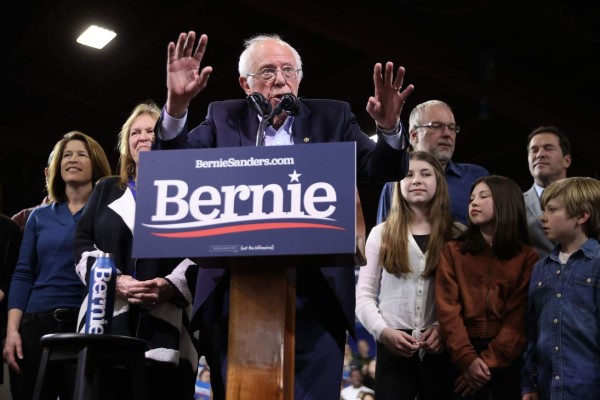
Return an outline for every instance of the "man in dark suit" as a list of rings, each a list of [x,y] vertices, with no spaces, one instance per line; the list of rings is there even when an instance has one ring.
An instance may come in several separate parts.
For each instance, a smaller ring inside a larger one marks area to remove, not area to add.
[[[554,126],[540,126],[532,131],[528,137],[528,162],[530,173],[534,180],[532,187],[524,193],[524,198],[527,215],[528,230],[530,242],[541,258],[551,252],[555,244],[546,237],[540,219],[543,214],[540,203],[540,198],[544,189],[553,182],[567,177],[567,170],[571,164],[570,144],[569,139]]]
[[[313,143],[356,141],[357,181],[382,182],[403,179],[407,168],[406,141],[400,123],[401,108],[414,89],[411,84],[402,90],[404,68],[399,67],[395,75],[393,63],[389,62],[384,66],[376,63],[373,74],[375,93],[368,101],[367,110],[375,121],[379,140],[375,143],[360,129],[348,103],[339,101],[299,99],[297,115],[293,116],[283,111],[274,117],[272,124],[264,132],[264,145],[298,145]],[[353,333],[355,324],[354,312],[355,302],[354,257],[349,255],[303,257],[297,268],[296,288],[295,399],[339,399],[346,331]],[[156,127],[158,141],[154,148],[166,149],[255,146],[260,117],[245,99],[214,102],[209,105],[206,120],[189,132],[186,125],[189,102],[206,86],[212,67],[199,68],[209,39],[202,34],[195,49],[196,33],[180,33],[177,43],[170,43],[168,47],[167,83],[168,92],[167,101]],[[246,95],[261,93],[274,109],[288,92],[297,97],[302,75],[302,63],[297,51],[277,35],[261,35],[248,40],[239,61],[239,82]],[[202,329],[201,334],[209,353],[207,359],[211,369],[211,381],[215,398],[224,398],[225,367],[227,328],[228,273],[224,269],[200,268],[194,302],[193,326]],[[220,354],[209,354],[216,349]]]

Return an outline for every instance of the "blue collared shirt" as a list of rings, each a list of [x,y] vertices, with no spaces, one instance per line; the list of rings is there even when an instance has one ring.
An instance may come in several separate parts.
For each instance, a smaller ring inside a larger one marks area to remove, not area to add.
[[[294,120],[294,116],[288,116],[280,128],[276,130],[273,126],[268,126],[265,130],[264,145],[267,146],[293,145],[292,126]]]
[[[528,339],[522,372],[522,393],[538,392],[540,400],[596,400],[600,398],[600,244],[595,239],[588,239],[581,248],[571,255],[564,266],[558,259],[560,245],[556,246],[550,254],[536,263],[530,281],[527,320]]]
[[[445,176],[448,186],[451,212],[454,220],[462,223],[466,225],[468,221],[468,206],[470,195],[471,187],[474,181],[483,176],[488,176],[489,172],[484,168],[475,164],[471,164],[455,163],[451,161],[447,165]],[[387,182],[383,188],[380,197],[377,214],[377,224],[382,223],[387,218],[392,202],[393,182]]]

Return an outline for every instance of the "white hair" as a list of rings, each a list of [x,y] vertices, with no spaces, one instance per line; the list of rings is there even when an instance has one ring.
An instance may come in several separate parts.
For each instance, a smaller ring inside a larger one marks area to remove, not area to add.
[[[425,109],[431,106],[441,106],[445,107],[452,112],[451,107],[446,103],[440,100],[431,100],[421,103],[414,107],[410,114],[409,119],[409,131],[414,129],[418,126],[422,124],[422,116]]]
[[[252,70],[257,61],[255,53],[257,45],[261,44],[267,41],[274,41],[284,46],[289,48],[295,60],[296,68],[300,69],[298,76],[298,81],[302,80],[302,62],[299,53],[290,44],[283,40],[282,40],[280,36],[276,34],[261,34],[245,40],[244,44],[245,50],[240,54],[238,67],[239,75],[245,77],[249,74],[258,72]],[[250,80],[252,77],[248,77]]]

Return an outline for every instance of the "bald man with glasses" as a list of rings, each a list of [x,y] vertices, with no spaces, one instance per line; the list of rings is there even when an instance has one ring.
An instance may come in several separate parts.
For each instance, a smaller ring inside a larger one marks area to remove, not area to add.
[[[423,151],[433,154],[440,162],[444,168],[450,196],[452,216],[455,220],[466,225],[468,221],[468,206],[472,183],[480,177],[489,175],[488,171],[481,166],[474,164],[456,163],[452,161],[457,136],[460,132],[460,128],[455,122],[453,111],[447,103],[437,100],[430,100],[416,106],[411,112],[409,118],[409,133],[410,143],[414,151]],[[381,193],[377,213],[377,224],[382,223],[387,218],[391,205],[393,186],[393,182],[389,182],[384,185]]]

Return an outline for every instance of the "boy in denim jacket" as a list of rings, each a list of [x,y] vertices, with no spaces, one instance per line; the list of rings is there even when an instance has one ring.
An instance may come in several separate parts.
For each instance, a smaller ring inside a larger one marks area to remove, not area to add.
[[[546,236],[557,245],[550,254],[536,263],[530,280],[527,325],[528,340],[522,371],[522,400],[587,400],[600,399],[600,247],[598,240],[600,229],[600,181],[586,177],[571,177],[554,182],[545,189],[541,198],[543,213],[541,220]]]

